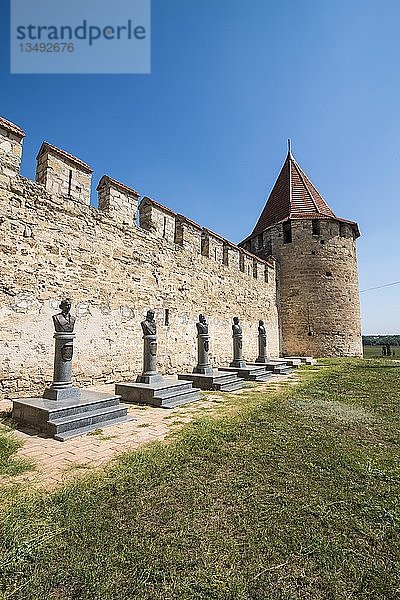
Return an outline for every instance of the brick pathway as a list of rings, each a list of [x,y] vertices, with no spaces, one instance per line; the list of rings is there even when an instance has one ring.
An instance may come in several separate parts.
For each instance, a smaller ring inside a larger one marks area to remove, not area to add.
[[[137,448],[153,440],[161,440],[203,412],[215,410],[221,402],[229,402],[230,393],[205,392],[203,400],[169,410],[131,405],[128,412],[135,420],[100,429],[96,435],[89,434],[63,442],[40,436],[35,431],[23,430],[16,430],[14,435],[23,442],[23,446],[17,451],[17,456],[31,458],[35,463],[36,469],[13,478],[3,477],[0,482],[29,482],[49,489],[85,470],[102,466],[112,458],[125,451]],[[257,391],[281,385],[285,381],[296,383],[299,375],[295,372],[288,376],[275,376],[273,381],[257,385]],[[90,389],[102,392],[114,393],[114,384],[97,386]],[[13,404],[9,401],[2,401],[0,405],[0,411],[10,410]],[[249,390],[244,388],[231,394],[246,394]]]

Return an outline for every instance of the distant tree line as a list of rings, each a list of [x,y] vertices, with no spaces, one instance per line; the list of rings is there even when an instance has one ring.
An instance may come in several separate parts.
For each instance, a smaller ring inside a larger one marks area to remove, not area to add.
[[[385,345],[394,346],[400,346],[400,335],[371,335],[367,336],[362,336],[364,346],[381,346]]]

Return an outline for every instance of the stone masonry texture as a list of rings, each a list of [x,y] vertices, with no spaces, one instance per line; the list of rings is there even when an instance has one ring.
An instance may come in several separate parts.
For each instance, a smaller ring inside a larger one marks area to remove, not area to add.
[[[251,251],[265,257],[269,253],[273,254],[277,261],[277,271],[281,342],[281,351],[285,355],[342,356],[362,356],[362,344],[356,246],[351,226],[332,219],[320,219],[319,224],[320,230],[319,234],[313,234],[311,219],[291,220],[292,241],[284,244],[283,225],[278,224],[264,231],[262,240],[258,237],[251,240]]]
[[[77,316],[73,369],[74,383],[84,386],[136,378],[142,367],[142,335],[140,323],[149,308],[154,309],[158,326],[158,366],[161,373],[190,372],[196,363],[196,322],[199,312],[207,315],[211,339],[211,362],[219,367],[230,362],[232,349],[231,324],[233,316],[240,316],[244,334],[244,357],[251,361],[257,356],[257,327],[259,318],[265,320],[271,356],[279,356],[279,337],[275,269],[273,261],[268,263],[232,245],[226,253],[228,264],[223,264],[223,242],[219,237],[156,203],[143,203],[139,226],[135,221],[138,195],[111,179],[101,186],[101,210],[89,205],[90,173],[81,173],[73,161],[64,159],[62,154],[48,152],[39,156],[40,182],[20,177],[19,170],[23,132],[15,134],[8,122],[3,120],[0,124],[0,300],[0,398],[40,395],[52,378],[53,360],[53,328],[51,316],[57,312],[60,299],[70,297],[72,301],[72,313]],[[61,182],[59,186],[48,183],[55,180]],[[201,242],[206,236],[210,243]]]

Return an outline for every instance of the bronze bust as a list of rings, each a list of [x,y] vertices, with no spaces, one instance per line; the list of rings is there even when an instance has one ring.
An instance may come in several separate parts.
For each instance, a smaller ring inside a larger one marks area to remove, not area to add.
[[[67,298],[62,300],[59,306],[61,312],[53,316],[53,321],[56,332],[73,332],[76,318],[70,314],[71,306],[71,299]]]
[[[141,323],[142,330],[144,335],[156,335],[156,323],[154,317],[154,311],[150,310],[148,310],[146,315],[146,319],[143,321]]]

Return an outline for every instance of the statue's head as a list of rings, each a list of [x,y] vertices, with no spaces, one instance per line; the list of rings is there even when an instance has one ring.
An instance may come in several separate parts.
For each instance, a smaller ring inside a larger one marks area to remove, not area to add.
[[[146,320],[148,321],[152,321],[154,320],[154,316],[155,314],[153,310],[148,310],[146,316]]]
[[[234,316],[233,321],[235,325],[239,324],[239,317],[235,317]]]
[[[59,307],[63,313],[68,314],[71,308],[71,300],[68,298],[61,300]]]
[[[263,320],[259,320],[259,325],[262,326],[264,325],[264,321]]]
[[[203,323],[204,325],[206,322],[206,317],[202,314],[200,314],[199,317],[199,322]]]

